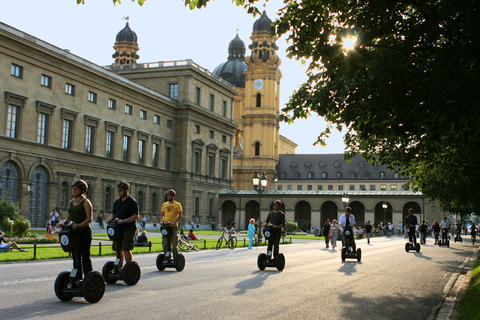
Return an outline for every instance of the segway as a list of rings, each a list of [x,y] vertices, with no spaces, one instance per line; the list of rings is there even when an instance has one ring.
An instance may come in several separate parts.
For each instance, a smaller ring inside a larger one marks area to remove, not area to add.
[[[117,219],[110,222],[107,226],[107,233],[110,240],[114,241],[118,241],[118,245],[116,249],[116,260],[106,262],[102,270],[102,274],[107,284],[115,284],[118,280],[122,280],[128,285],[135,285],[139,280],[141,276],[141,270],[137,262],[133,261],[126,262],[123,268],[119,268],[121,253],[120,243],[122,236],[122,230],[120,230],[117,224],[118,217]]]
[[[345,245],[342,249],[341,253],[341,257],[342,261],[344,261],[348,258],[357,259],[358,262],[362,261],[361,260],[362,253],[360,248],[356,249],[356,245],[353,236],[353,232],[351,226],[347,226],[344,228],[345,240]]]
[[[165,253],[161,253],[157,256],[156,261],[156,266],[159,271],[163,271],[167,268],[174,268],[179,272],[183,270],[185,266],[185,257],[179,252],[174,259],[172,252],[172,245],[171,243],[172,229],[169,224],[161,224],[160,229],[162,236],[166,239],[167,244]]]
[[[419,243],[418,244],[416,240],[415,227],[413,226],[408,226],[406,230],[409,235],[409,237],[413,238],[413,242],[407,242],[405,245],[405,251],[408,253],[410,250],[415,251],[418,253],[419,252],[421,247]]]
[[[450,242],[448,238],[449,238],[448,234],[448,230],[444,228],[441,231],[442,236],[441,237],[440,241],[438,243],[439,247],[445,246],[449,247],[449,242]]]
[[[275,267],[278,271],[282,271],[285,266],[285,258],[283,253],[279,253],[274,257],[272,259],[272,252],[268,250],[267,254],[263,253],[260,254],[257,259],[257,265],[260,270],[265,270],[266,267]],[[266,226],[263,231],[265,238],[268,242],[273,240],[273,234],[271,226]]]
[[[463,240],[461,236],[461,230],[457,230],[456,233],[454,240],[454,242],[458,242],[456,241],[463,243]]]
[[[55,281],[54,288],[55,293],[58,298],[63,301],[69,301],[73,299],[73,297],[84,297],[87,302],[95,303],[101,300],[105,291],[105,282],[99,271],[91,271],[82,279],[77,277],[77,274],[81,267],[81,264],[78,258],[79,244],[78,235],[75,229],[74,231],[71,225],[65,225],[59,232],[59,237],[61,246],[64,251],[72,254],[74,267],[71,271],[62,271],[57,277]]]

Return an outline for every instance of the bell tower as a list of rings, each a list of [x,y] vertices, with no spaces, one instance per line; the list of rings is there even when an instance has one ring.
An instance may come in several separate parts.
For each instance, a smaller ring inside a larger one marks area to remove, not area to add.
[[[255,171],[265,172],[269,179],[273,179],[275,168],[279,159],[279,93],[282,74],[279,68],[281,61],[277,54],[278,47],[275,42],[277,38],[271,35],[271,21],[264,10],[262,15],[254,24],[249,47],[251,54],[245,59],[248,69],[244,72],[245,78],[245,89],[243,112],[241,116],[241,128],[243,135],[242,145],[243,149],[242,156],[234,159],[234,181],[236,190],[247,190],[252,189],[252,177]]]
[[[114,65],[131,64],[136,64],[139,57],[137,53],[139,50],[136,33],[130,29],[128,21],[125,27],[118,33],[116,37],[116,41],[113,47],[115,49],[115,53],[111,57],[115,59]]]

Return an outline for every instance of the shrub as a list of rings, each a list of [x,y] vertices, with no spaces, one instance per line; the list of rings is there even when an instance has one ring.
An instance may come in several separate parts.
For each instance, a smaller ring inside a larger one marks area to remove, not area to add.
[[[295,232],[297,229],[297,224],[293,222],[286,222],[285,226],[284,228],[286,232]]]
[[[20,215],[20,210],[18,204],[12,202],[6,199],[8,198],[6,193],[0,201],[0,227],[5,233],[12,232],[12,222],[22,217]]]
[[[17,237],[28,237],[30,233],[30,222],[20,217],[16,219],[13,225],[12,230],[13,235]]]
[[[14,222],[14,221],[5,216],[1,218],[0,224],[1,228],[4,233],[8,236],[10,236],[11,235]]]

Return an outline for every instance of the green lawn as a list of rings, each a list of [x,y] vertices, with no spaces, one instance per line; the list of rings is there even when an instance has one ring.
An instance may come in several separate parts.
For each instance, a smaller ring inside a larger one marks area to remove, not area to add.
[[[470,282],[468,287],[461,301],[459,312],[457,320],[467,320],[480,319],[480,314],[479,310],[480,302],[480,255],[474,264],[474,268],[472,272]]]

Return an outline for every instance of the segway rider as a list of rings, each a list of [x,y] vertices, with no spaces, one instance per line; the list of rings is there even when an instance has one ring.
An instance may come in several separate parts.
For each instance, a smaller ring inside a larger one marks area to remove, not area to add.
[[[346,240],[346,236],[344,231],[346,227],[350,226],[353,229],[355,226],[355,218],[353,214],[352,213],[352,208],[348,206],[345,208],[345,212],[340,218],[339,224],[340,224],[342,235],[342,247],[345,247]],[[351,243],[354,243],[353,236],[353,232],[348,236],[351,237]]]
[[[114,203],[112,213],[106,222],[108,223],[117,218],[117,227],[122,240],[114,240],[112,248],[115,251],[120,251],[118,268],[121,269],[123,266],[124,259],[128,262],[133,261],[133,256],[131,250],[134,249],[136,229],[137,231],[136,222],[139,216],[139,209],[137,201],[129,195],[130,185],[127,181],[120,181],[117,185],[117,190],[119,197]]]
[[[435,243],[433,244],[437,245],[439,240],[440,226],[437,221],[434,221],[433,225],[432,223],[432,228],[434,235]]]
[[[273,248],[273,256],[274,258],[278,255],[279,251],[279,245],[283,228],[285,224],[285,214],[280,210],[282,203],[280,200],[275,200],[273,203],[274,210],[269,213],[267,218],[263,226],[264,228],[269,222],[272,228],[270,241],[269,239],[268,243],[267,252],[272,252],[272,246]]]
[[[442,241],[445,241],[448,235],[449,230],[450,226],[449,221],[448,223],[447,218],[445,215],[443,221],[440,222],[440,224],[442,232]],[[446,231],[443,231],[444,230]]]
[[[87,199],[85,194],[88,189],[87,183],[82,180],[76,180],[71,184],[73,197],[69,204],[68,211],[65,219],[56,225],[56,227],[61,228],[66,224],[67,224],[71,221],[73,222],[72,229],[76,230],[78,237],[79,249],[77,253],[77,257],[80,267],[76,276],[77,279],[82,279],[82,269],[84,275],[86,275],[93,270],[92,263],[90,257],[90,250],[92,239],[92,232],[90,224],[92,221],[92,205],[89,199]]]
[[[166,254],[168,247],[168,240],[172,246],[173,258],[175,259],[178,253],[177,246],[177,242],[178,222],[182,217],[182,205],[178,202],[174,200],[176,193],[174,189],[169,189],[166,194],[167,200],[162,206],[160,221],[161,225],[168,223],[172,230],[171,234],[169,241],[166,236],[162,237],[162,243],[164,254]]]
[[[462,229],[462,225],[460,220],[458,220],[456,224],[456,233],[458,238],[462,237],[461,236]]]
[[[409,238],[409,242],[414,244],[415,246],[416,244],[416,238],[415,229],[418,222],[417,218],[414,214],[413,216],[414,209],[413,208],[409,208],[408,213],[410,214],[406,217],[405,222],[405,226],[410,230],[408,233]]]
[[[476,238],[476,234],[478,230],[478,229],[475,224],[476,223],[473,223],[470,229],[471,235],[471,239],[472,239]]]

